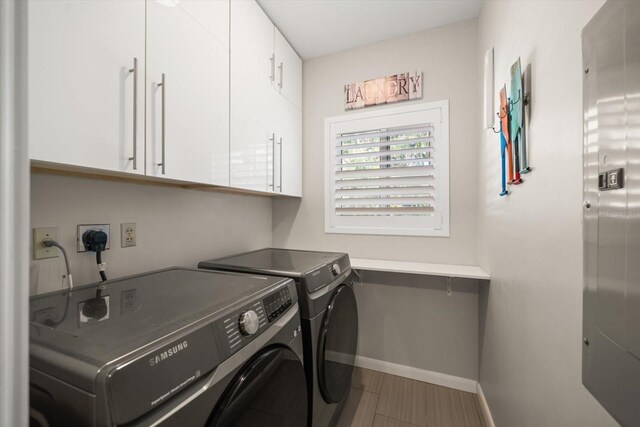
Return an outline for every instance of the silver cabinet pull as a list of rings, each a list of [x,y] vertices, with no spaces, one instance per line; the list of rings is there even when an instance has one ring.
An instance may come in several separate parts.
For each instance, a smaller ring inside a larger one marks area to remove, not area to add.
[[[166,166],[165,155],[166,151],[165,146],[165,139],[166,131],[165,133],[166,123],[166,115],[165,102],[166,88],[165,73],[162,73],[161,82],[156,85],[161,88],[162,92],[161,101],[161,136],[162,158],[162,162],[156,165],[162,167],[162,174],[164,175],[166,171]]]
[[[133,161],[133,169],[137,171],[137,80],[138,68],[137,66],[138,62],[138,58],[133,58],[133,68],[129,69],[129,73],[133,73],[133,156],[128,159]]]
[[[270,58],[271,68],[271,72],[270,79],[273,83],[275,80],[275,52]]]
[[[278,85],[281,90],[283,87],[283,63],[281,62],[278,68],[279,71],[279,75],[280,81]]]
[[[274,188],[275,180],[275,133],[272,133],[272,137],[268,139],[271,141],[272,149],[272,183],[267,186],[273,189]]]
[[[281,136],[279,139],[279,183],[278,187],[277,187],[280,192],[282,192],[282,165],[283,161],[282,152],[283,148],[282,147],[282,142],[283,140]]]

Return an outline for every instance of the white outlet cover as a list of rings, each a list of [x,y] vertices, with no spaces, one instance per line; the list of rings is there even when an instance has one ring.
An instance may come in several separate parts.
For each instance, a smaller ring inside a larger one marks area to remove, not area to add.
[[[121,223],[121,248],[132,247],[137,246],[137,242],[136,223]],[[126,239],[130,236],[130,240]]]

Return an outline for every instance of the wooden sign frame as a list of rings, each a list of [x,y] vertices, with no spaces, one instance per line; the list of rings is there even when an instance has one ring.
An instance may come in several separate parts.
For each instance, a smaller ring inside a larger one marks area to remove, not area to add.
[[[356,83],[344,84],[344,94],[345,110],[351,110],[371,106],[417,99],[421,99],[423,94],[422,85],[423,78],[422,72],[417,72],[411,73],[403,73]]]

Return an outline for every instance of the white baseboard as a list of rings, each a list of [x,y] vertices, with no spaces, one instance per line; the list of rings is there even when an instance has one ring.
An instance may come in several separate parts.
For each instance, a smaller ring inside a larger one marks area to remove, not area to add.
[[[496,427],[492,417],[491,412],[481,386],[479,382],[477,384],[477,395],[488,427]]]
[[[422,369],[379,360],[357,355],[355,362],[356,366],[398,376],[430,383],[472,393],[477,393],[477,381],[470,379],[455,376]]]

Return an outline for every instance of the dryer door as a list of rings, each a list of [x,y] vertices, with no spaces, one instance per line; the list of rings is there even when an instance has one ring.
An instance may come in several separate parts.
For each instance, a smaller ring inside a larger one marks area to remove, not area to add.
[[[259,353],[242,368],[228,387],[208,423],[208,427],[244,427],[267,426],[280,427],[289,426],[294,427],[307,425],[307,387],[303,364],[296,354],[288,348],[278,346],[265,349]]]
[[[333,296],[327,309],[319,337],[318,370],[318,381],[323,398],[330,403],[336,403],[342,401],[349,391],[357,347],[358,331],[358,317],[356,300],[352,288],[346,285],[340,285]]]

